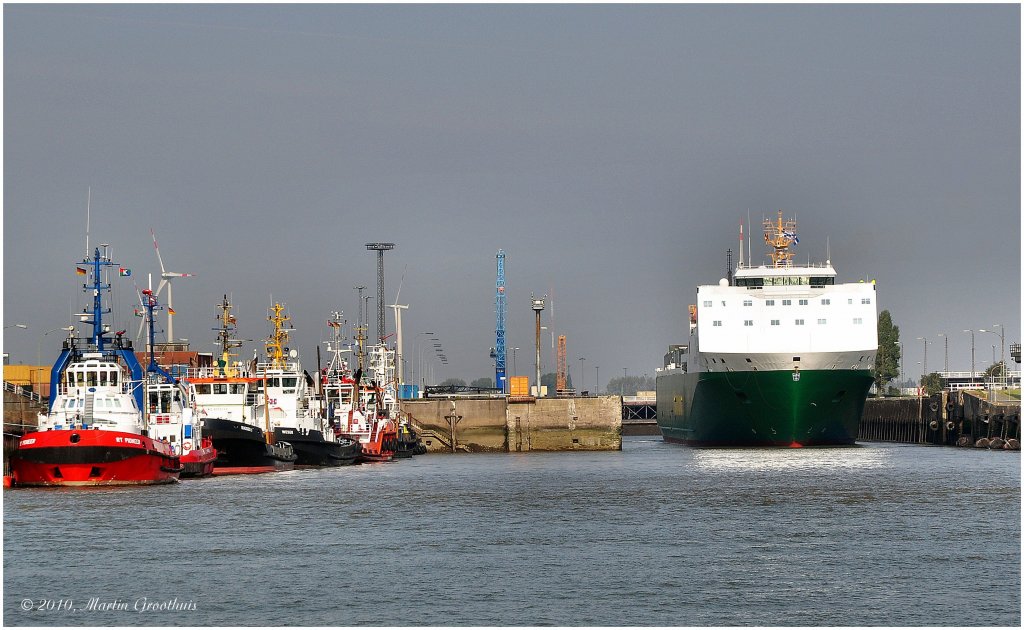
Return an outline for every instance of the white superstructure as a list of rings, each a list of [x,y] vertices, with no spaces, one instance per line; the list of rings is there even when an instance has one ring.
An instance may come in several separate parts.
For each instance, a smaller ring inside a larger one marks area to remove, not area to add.
[[[861,370],[873,368],[877,349],[877,306],[875,282],[835,283],[837,273],[828,260],[824,265],[793,266],[786,248],[795,238],[795,224],[782,224],[780,212],[779,224],[766,221],[766,241],[784,251],[774,265],[744,266],[742,262],[735,272],[733,285],[723,278],[718,285],[702,285],[697,288],[697,304],[690,307],[690,339],[680,356],[681,364],[673,367],[689,372],[701,371],[710,372],[788,370]]]

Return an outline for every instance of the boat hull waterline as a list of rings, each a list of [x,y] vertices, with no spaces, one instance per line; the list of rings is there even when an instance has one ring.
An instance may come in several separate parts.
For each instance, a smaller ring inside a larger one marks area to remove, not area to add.
[[[712,373],[672,373],[660,375],[657,382],[658,424],[665,440],[696,446],[781,446],[787,447],[851,445],[855,442],[867,392],[873,382],[869,370],[808,370],[799,372],[781,371],[755,371]]]
[[[12,479],[14,486],[90,486],[154,485],[177,482],[181,469],[179,458],[172,455],[167,445],[142,435],[116,431],[81,429],[77,430],[57,430],[29,433],[21,438],[16,456],[12,459]]]

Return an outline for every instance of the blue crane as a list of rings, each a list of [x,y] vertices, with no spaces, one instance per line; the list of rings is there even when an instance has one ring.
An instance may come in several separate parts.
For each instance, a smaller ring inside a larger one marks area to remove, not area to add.
[[[496,299],[496,345],[494,354],[495,364],[495,387],[500,388],[503,392],[506,391],[506,358],[505,325],[506,302],[504,264],[505,252],[499,248],[496,256],[497,262]]]

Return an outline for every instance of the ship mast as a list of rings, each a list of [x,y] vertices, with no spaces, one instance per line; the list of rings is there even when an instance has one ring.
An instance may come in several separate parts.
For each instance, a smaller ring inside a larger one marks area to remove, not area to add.
[[[796,233],[796,220],[782,220],[782,210],[779,210],[776,221],[769,219],[764,219],[764,241],[771,249],[769,255],[775,268],[788,267],[792,265],[793,252],[789,251],[790,246],[795,243],[799,243]]]
[[[221,358],[217,367],[217,376],[232,377],[236,375],[231,367],[231,349],[241,347],[241,341],[234,339],[232,335],[235,329],[236,318],[230,314],[231,304],[229,303],[225,294],[219,307],[221,311],[220,320],[220,328],[216,329],[218,342],[222,349]]]
[[[282,314],[284,307],[279,303],[275,303],[271,308],[274,314],[267,319],[274,324],[274,331],[272,336],[266,340],[266,350],[271,367],[277,369],[283,369],[284,365],[284,345],[288,340],[288,330],[284,328],[284,324],[288,321],[290,321],[290,317]]]

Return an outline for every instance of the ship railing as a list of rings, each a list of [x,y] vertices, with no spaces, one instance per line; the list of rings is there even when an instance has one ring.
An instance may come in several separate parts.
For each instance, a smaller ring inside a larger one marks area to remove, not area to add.
[[[190,367],[184,370],[182,378],[186,380],[198,378],[225,378],[225,372],[236,378],[249,378],[252,376],[247,364],[242,366],[233,366],[229,368],[213,367],[209,366],[199,367]]]
[[[33,402],[41,403],[43,399],[41,395],[31,389],[27,389],[23,386],[12,383],[5,380],[4,383],[4,390],[27,399]]]
[[[297,362],[285,362],[282,364],[276,365],[270,362],[261,362],[256,364],[256,375],[258,376],[264,373],[276,371],[293,372],[299,372],[299,366]]]

